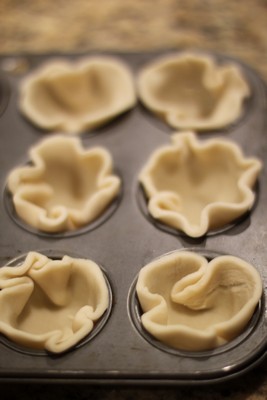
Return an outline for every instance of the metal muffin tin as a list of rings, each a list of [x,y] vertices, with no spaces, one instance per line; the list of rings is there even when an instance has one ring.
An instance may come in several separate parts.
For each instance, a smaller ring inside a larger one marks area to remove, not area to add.
[[[239,65],[252,90],[252,95],[246,103],[242,117],[235,123],[222,130],[199,134],[199,138],[205,140],[210,137],[220,136],[238,143],[246,156],[257,156],[265,163],[256,187],[257,199],[252,211],[234,223],[217,232],[212,232],[201,238],[193,239],[179,232],[163,227],[148,216],[144,197],[138,183],[138,174],[152,152],[161,145],[168,144],[173,130],[144,108],[139,101],[136,107],[103,127],[90,133],[85,132],[80,136],[85,147],[100,145],[111,151],[117,173],[121,176],[123,184],[120,197],[103,218],[90,226],[71,234],[43,234],[28,228],[16,218],[10,199],[5,187],[7,175],[12,168],[28,162],[28,149],[41,139],[54,133],[47,133],[35,127],[20,114],[18,108],[18,86],[21,78],[43,62],[54,57],[53,55],[28,55],[0,58],[0,132],[1,192],[0,267],[10,263],[14,265],[22,261],[27,252],[35,250],[56,258],[66,254],[91,259],[101,266],[110,285],[111,306],[97,331],[74,348],[60,355],[52,355],[44,352],[32,351],[13,344],[4,337],[0,337],[0,381],[52,381],[124,384],[168,384],[172,385],[217,383],[234,378],[250,370],[265,358],[267,345],[267,314],[266,305],[267,283],[267,208],[266,161],[267,149],[266,126],[266,91],[264,81],[252,70],[238,61],[214,54],[220,62],[231,60]],[[262,278],[264,290],[260,303],[245,331],[237,338],[228,344],[212,351],[198,352],[189,352],[173,350],[152,338],[143,329],[140,322],[140,309],[135,292],[136,279],[141,268],[155,258],[172,251],[180,251],[184,249],[195,251],[210,258],[220,254],[229,254],[239,256],[256,267]],[[122,60],[131,68],[134,76],[147,63],[159,57],[162,53],[132,54],[109,54]],[[81,58],[92,54],[60,55],[68,59]]]

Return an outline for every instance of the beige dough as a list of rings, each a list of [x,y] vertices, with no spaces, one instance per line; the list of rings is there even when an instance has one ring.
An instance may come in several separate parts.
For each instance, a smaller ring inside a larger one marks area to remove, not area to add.
[[[118,115],[133,107],[136,102],[136,97],[132,74],[122,62],[114,58],[102,57],[92,57],[73,62],[54,58],[23,79],[20,89],[19,109],[34,124],[46,130],[79,133],[105,124]]]
[[[139,274],[136,290],[143,313],[141,319],[143,327],[153,336],[160,341],[176,349],[198,351],[212,349],[227,343],[239,335],[245,328],[253,314],[259,302],[262,292],[262,284],[260,276],[256,269],[246,262],[239,258],[231,256],[219,256],[209,262],[203,257],[193,252],[185,251],[177,251],[159,258],[142,268]]]
[[[103,213],[107,207],[118,194],[121,183],[119,178],[112,173],[113,168],[111,155],[107,150],[101,147],[95,147],[84,149],[81,142],[78,138],[73,138],[60,135],[56,135],[42,141],[30,149],[30,157],[32,165],[16,168],[10,172],[7,182],[8,188],[11,193],[16,212],[21,219],[31,226],[45,232],[59,232],[77,229],[93,221]]]
[[[148,109],[165,120],[171,127],[181,129],[192,129],[199,131],[225,127],[239,118],[243,111],[244,100],[250,96],[250,89],[239,68],[231,62],[220,66],[211,56],[185,52],[177,55],[171,55],[152,62],[141,70],[138,77],[138,90],[140,99]]]
[[[109,295],[107,285],[101,269],[93,261],[65,256],[60,260],[52,260],[38,252],[29,252],[23,264],[14,267],[8,266],[0,268],[0,332],[16,343],[35,349],[45,349],[51,352],[60,353],[74,346],[93,330],[94,324],[105,312],[109,303]]]
[[[153,217],[176,229],[184,231],[188,236],[199,237],[205,234],[210,230],[220,228],[233,221],[251,209],[255,199],[255,195],[252,190],[262,167],[261,161],[254,158],[245,158],[237,145],[229,141],[217,138],[204,141],[199,141],[193,132],[183,132],[172,135],[172,144],[160,147],[152,154],[140,173],[139,178],[148,198],[148,210]]]

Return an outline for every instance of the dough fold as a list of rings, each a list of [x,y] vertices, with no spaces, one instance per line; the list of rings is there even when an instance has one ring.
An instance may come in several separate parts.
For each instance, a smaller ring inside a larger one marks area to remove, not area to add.
[[[81,142],[78,138],[72,138],[60,135],[56,135],[50,138],[45,139],[29,150],[31,164],[23,167],[14,168],[10,173],[7,180],[7,186],[12,195],[12,200],[17,214],[24,222],[41,231],[48,232],[59,232],[75,230],[94,221],[97,217],[101,216],[106,209],[117,196],[119,192],[121,184],[120,178],[113,174],[113,161],[109,151],[101,147],[95,147],[84,149]]]
[[[114,57],[89,57],[75,62],[68,61],[61,59],[53,59],[43,65],[23,79],[20,89],[19,109],[34,125],[49,131],[59,131],[76,134],[92,130],[107,123],[136,104],[136,94],[132,74],[125,64]]]
[[[182,350],[199,351],[212,349],[227,343],[235,338],[244,331],[261,299],[262,291],[262,283],[260,275],[254,267],[240,258],[226,255],[217,257],[208,262],[206,258],[193,252],[187,251],[178,251],[166,255],[153,261],[140,270],[136,287],[136,291],[142,310],[141,322],[145,330],[158,340],[174,348]]]
[[[162,146],[153,152],[139,174],[139,180],[145,191],[148,203],[148,210],[151,216],[169,226],[182,231],[192,237],[199,237],[205,235],[208,231],[221,228],[230,223],[250,210],[254,204],[255,196],[253,189],[262,167],[261,161],[255,157],[247,158],[243,155],[240,147],[234,143],[224,139],[216,138],[203,141],[198,139],[194,132],[182,132],[173,134],[171,145]]]
[[[193,129],[197,131],[211,130],[217,128],[222,128],[236,121],[242,114],[245,99],[251,95],[250,87],[244,78],[240,68],[232,62],[228,62],[222,65],[215,61],[214,57],[195,53],[183,52],[183,53],[166,56],[152,62],[141,70],[138,77],[138,93],[141,100],[148,109],[158,116],[164,119],[167,124],[174,128],[181,129]]]
[[[109,303],[109,294],[105,278],[99,266],[92,261],[65,256],[61,259],[53,260],[37,252],[29,252],[21,266],[5,266],[0,269],[0,332],[16,343],[34,349],[43,349],[56,353],[61,353],[76,345],[81,340],[92,331],[95,323],[107,310]]]

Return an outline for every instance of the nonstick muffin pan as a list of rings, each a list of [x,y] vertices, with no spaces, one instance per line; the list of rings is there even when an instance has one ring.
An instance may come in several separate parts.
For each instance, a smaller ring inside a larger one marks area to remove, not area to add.
[[[64,255],[91,259],[99,265],[104,273],[109,289],[110,307],[89,336],[71,350],[59,355],[22,347],[13,343],[4,336],[0,336],[0,381],[53,381],[128,384],[207,384],[231,379],[250,370],[265,358],[267,343],[266,297],[267,291],[267,259],[266,238],[267,218],[266,157],[267,151],[266,128],[266,91],[264,82],[252,69],[236,60],[231,61],[239,65],[251,89],[251,97],[245,101],[244,111],[238,120],[224,129],[197,134],[201,140],[219,136],[233,141],[239,145],[247,157],[258,157],[265,164],[255,187],[256,201],[251,211],[232,223],[221,229],[208,232],[205,236],[194,239],[153,220],[147,211],[144,194],[138,182],[139,172],[153,151],[160,146],[168,144],[173,130],[147,110],[140,102],[131,110],[118,117],[101,128],[79,135],[85,147],[102,146],[109,150],[114,160],[114,169],[123,181],[120,195],[102,217],[91,224],[76,231],[53,234],[39,232],[23,223],[15,214],[6,186],[6,180],[11,168],[28,163],[28,149],[43,138],[54,133],[47,133],[35,127],[21,115],[18,109],[18,86],[22,77],[55,55],[18,55],[0,58],[1,75],[0,80],[0,128],[1,140],[0,153],[1,202],[0,265],[19,265],[29,251],[37,251],[57,260]],[[210,259],[223,254],[238,256],[254,266],[261,275],[264,290],[261,300],[250,322],[242,334],[227,344],[210,351],[192,352],[173,349],[155,340],[142,328],[140,320],[141,312],[135,290],[139,270],[152,260],[165,254],[183,249],[194,251]],[[126,63],[132,71],[134,79],[141,68],[162,54],[134,54],[110,54]],[[66,59],[80,58],[87,55],[61,55]],[[223,56],[215,55],[220,63],[230,59]]]

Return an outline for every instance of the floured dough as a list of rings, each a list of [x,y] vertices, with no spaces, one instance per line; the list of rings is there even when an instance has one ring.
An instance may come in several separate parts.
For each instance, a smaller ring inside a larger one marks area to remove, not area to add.
[[[143,327],[153,336],[160,341],[177,349],[197,351],[212,349],[227,343],[239,335],[245,328],[253,314],[259,302],[262,292],[262,284],[260,276],[256,269],[246,262],[239,258],[231,256],[219,256],[208,262],[206,258],[195,253],[186,251],[177,251],[159,258],[142,268],[139,274],[136,290],[143,313],[141,319]]]
[[[133,107],[136,102],[136,97],[132,75],[126,66],[120,60],[106,57],[92,57],[76,62],[66,61],[59,59],[53,59],[42,66],[23,80],[20,89],[20,99],[19,106],[22,113],[34,124],[46,130],[79,133],[86,130],[91,130],[106,123],[118,115]]]
[[[93,261],[65,256],[59,260],[53,260],[37,252],[29,252],[23,264],[14,267],[8,266],[0,268],[0,332],[16,343],[35,349],[44,349],[56,353],[62,352],[74,346],[93,330],[94,324],[105,312],[109,303],[109,295],[107,285],[101,269]]]
[[[224,127],[233,122],[242,115],[244,99],[250,96],[250,89],[247,83],[244,79],[239,68],[231,62],[220,66],[211,56],[189,53],[185,52],[178,55],[172,55],[153,62],[141,70],[138,79],[138,88],[139,96],[144,105],[154,113],[162,118],[172,127],[182,129],[193,129],[198,131]]]
[[[172,144],[160,147],[152,154],[140,173],[139,179],[148,198],[148,211],[155,218],[170,226],[183,231],[190,237],[199,237],[205,234],[210,230],[220,228],[233,221],[251,209],[255,199],[252,189],[260,172],[262,165],[258,159],[252,158],[246,158],[242,155],[241,150],[236,144],[219,138],[202,141],[198,140],[195,134],[191,132],[183,132],[172,135]]]
[[[101,147],[95,147],[84,149],[79,139],[56,135],[42,141],[30,149],[30,158],[33,164],[16,168],[9,174],[7,182],[8,188],[12,195],[12,199],[16,212],[21,219],[33,227],[45,232],[59,232],[76,229],[92,222],[104,212],[107,207],[118,194],[120,187],[120,178],[112,174],[113,167],[111,155],[107,150]]]

